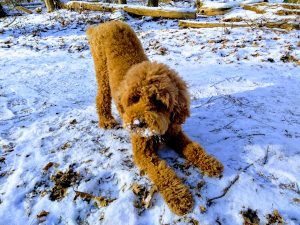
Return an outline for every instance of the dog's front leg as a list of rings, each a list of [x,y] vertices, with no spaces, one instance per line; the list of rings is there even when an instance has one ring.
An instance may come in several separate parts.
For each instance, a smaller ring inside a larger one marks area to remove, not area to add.
[[[192,210],[193,205],[193,201],[192,196],[189,190],[182,182],[177,176],[175,172],[167,166],[166,162],[158,157],[157,151],[158,145],[155,140],[141,137],[134,135],[132,137],[133,154],[134,160],[137,165],[140,169],[145,171],[153,182],[157,187],[160,193],[165,200],[172,211],[178,215],[182,215],[187,213]]]
[[[97,83],[98,81],[98,89],[96,99],[96,106],[99,117],[99,127],[104,128],[108,128],[110,129],[115,127],[119,124],[117,122],[112,115],[111,108],[111,102],[112,100],[108,74],[106,66],[104,59],[101,65],[101,63],[95,64]]]
[[[208,155],[202,146],[197,143],[190,140],[187,136],[182,130],[181,125],[174,125],[167,131],[166,136],[167,144],[176,150],[180,153],[184,155],[184,157],[200,169],[205,175],[212,176],[220,176],[224,169],[222,163],[212,156]]]

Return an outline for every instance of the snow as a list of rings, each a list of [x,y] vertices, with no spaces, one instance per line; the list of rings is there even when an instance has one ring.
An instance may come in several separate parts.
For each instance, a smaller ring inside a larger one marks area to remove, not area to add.
[[[136,119],[133,121],[134,126],[135,125],[139,125],[140,124],[140,120]]]
[[[111,204],[111,206],[107,209],[106,214],[106,218],[103,222],[103,224],[112,225],[123,225],[124,223],[129,224],[139,224],[138,222],[138,218],[136,210],[133,205],[134,204],[128,204],[128,202],[133,202],[135,199],[133,192],[126,192],[117,200]]]
[[[233,28],[188,29],[178,28],[177,21],[146,18],[136,19],[126,16],[125,19],[137,33],[150,59],[165,63],[176,70],[187,83],[191,97],[191,116],[183,126],[185,132],[224,164],[225,170],[222,179],[204,177],[195,167],[187,165],[183,158],[165,146],[159,153],[190,188],[195,201],[193,212],[181,217],[173,214],[158,193],[154,194],[151,207],[147,209],[136,208],[134,203],[140,199],[132,192],[132,184],[137,183],[149,190],[152,184],[150,180],[140,172],[133,163],[129,132],[124,129],[106,130],[98,128],[98,119],[95,107],[96,84],[93,63],[84,32],[87,26],[124,16],[118,12],[114,14],[95,12],[78,13],[63,10],[48,14],[19,16],[9,27],[2,26],[9,23],[9,19],[0,22],[1,31],[0,46],[0,224],[40,224],[38,216],[42,210],[49,212],[42,224],[116,224],[141,225],[174,224],[217,224],[234,225],[243,223],[241,212],[249,208],[256,210],[262,224],[267,223],[267,215],[277,210],[287,224],[300,224],[299,200],[300,160],[300,108],[299,103],[300,69],[295,60],[289,60],[291,55],[300,62],[299,42],[300,32],[295,30],[290,31],[262,28]],[[80,174],[78,182],[68,188],[64,199],[52,201],[49,197],[55,182],[50,178],[59,171],[65,171],[70,167]],[[75,199],[76,191],[84,192],[97,196],[115,199],[105,207],[80,198]],[[238,176],[237,180],[223,197],[216,200],[209,206],[207,201],[222,194],[224,189]],[[114,105],[112,114],[121,122]],[[55,164],[47,170],[43,169],[50,162]],[[205,206],[206,212],[200,212],[200,206]]]

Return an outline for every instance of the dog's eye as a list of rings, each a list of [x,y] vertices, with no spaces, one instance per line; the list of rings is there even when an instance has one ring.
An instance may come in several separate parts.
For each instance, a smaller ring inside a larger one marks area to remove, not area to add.
[[[136,103],[140,100],[140,96],[139,95],[136,95],[132,96],[129,100],[129,105],[135,104]]]
[[[161,111],[165,110],[167,109],[167,105],[162,102],[161,100],[156,97],[156,95],[152,95],[154,96],[151,96],[150,100],[151,104],[155,107],[156,110]]]

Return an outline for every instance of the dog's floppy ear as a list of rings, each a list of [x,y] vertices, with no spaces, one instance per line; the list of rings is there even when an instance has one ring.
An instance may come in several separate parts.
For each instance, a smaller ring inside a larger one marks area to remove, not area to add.
[[[116,98],[117,100],[115,102],[117,109],[120,114],[120,115],[124,114],[125,111],[123,106],[122,103],[121,95],[122,91],[121,93],[122,89],[121,91],[122,88],[120,88],[116,93]],[[125,86],[123,85],[119,86],[121,87]]]
[[[175,77],[176,78],[172,81],[176,84],[178,90],[178,94],[176,99],[175,102],[173,110],[171,114],[171,119],[170,117],[171,122],[178,124],[182,124],[185,122],[186,118],[190,116],[190,100],[186,85],[184,81]]]

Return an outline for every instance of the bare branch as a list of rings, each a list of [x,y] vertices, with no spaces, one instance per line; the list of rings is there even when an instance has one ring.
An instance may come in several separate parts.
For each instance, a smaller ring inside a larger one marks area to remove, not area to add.
[[[223,189],[223,193],[221,195],[211,198],[207,200],[207,206],[211,206],[214,202],[216,200],[221,198],[225,196],[233,185],[239,180],[240,176],[240,174],[245,172],[255,163],[252,163],[248,165],[240,171],[240,173],[236,175],[232,181],[230,181],[230,183]]]
[[[267,163],[269,155],[269,147],[271,146],[268,145],[265,156],[264,156],[263,160],[262,165],[265,165]]]

